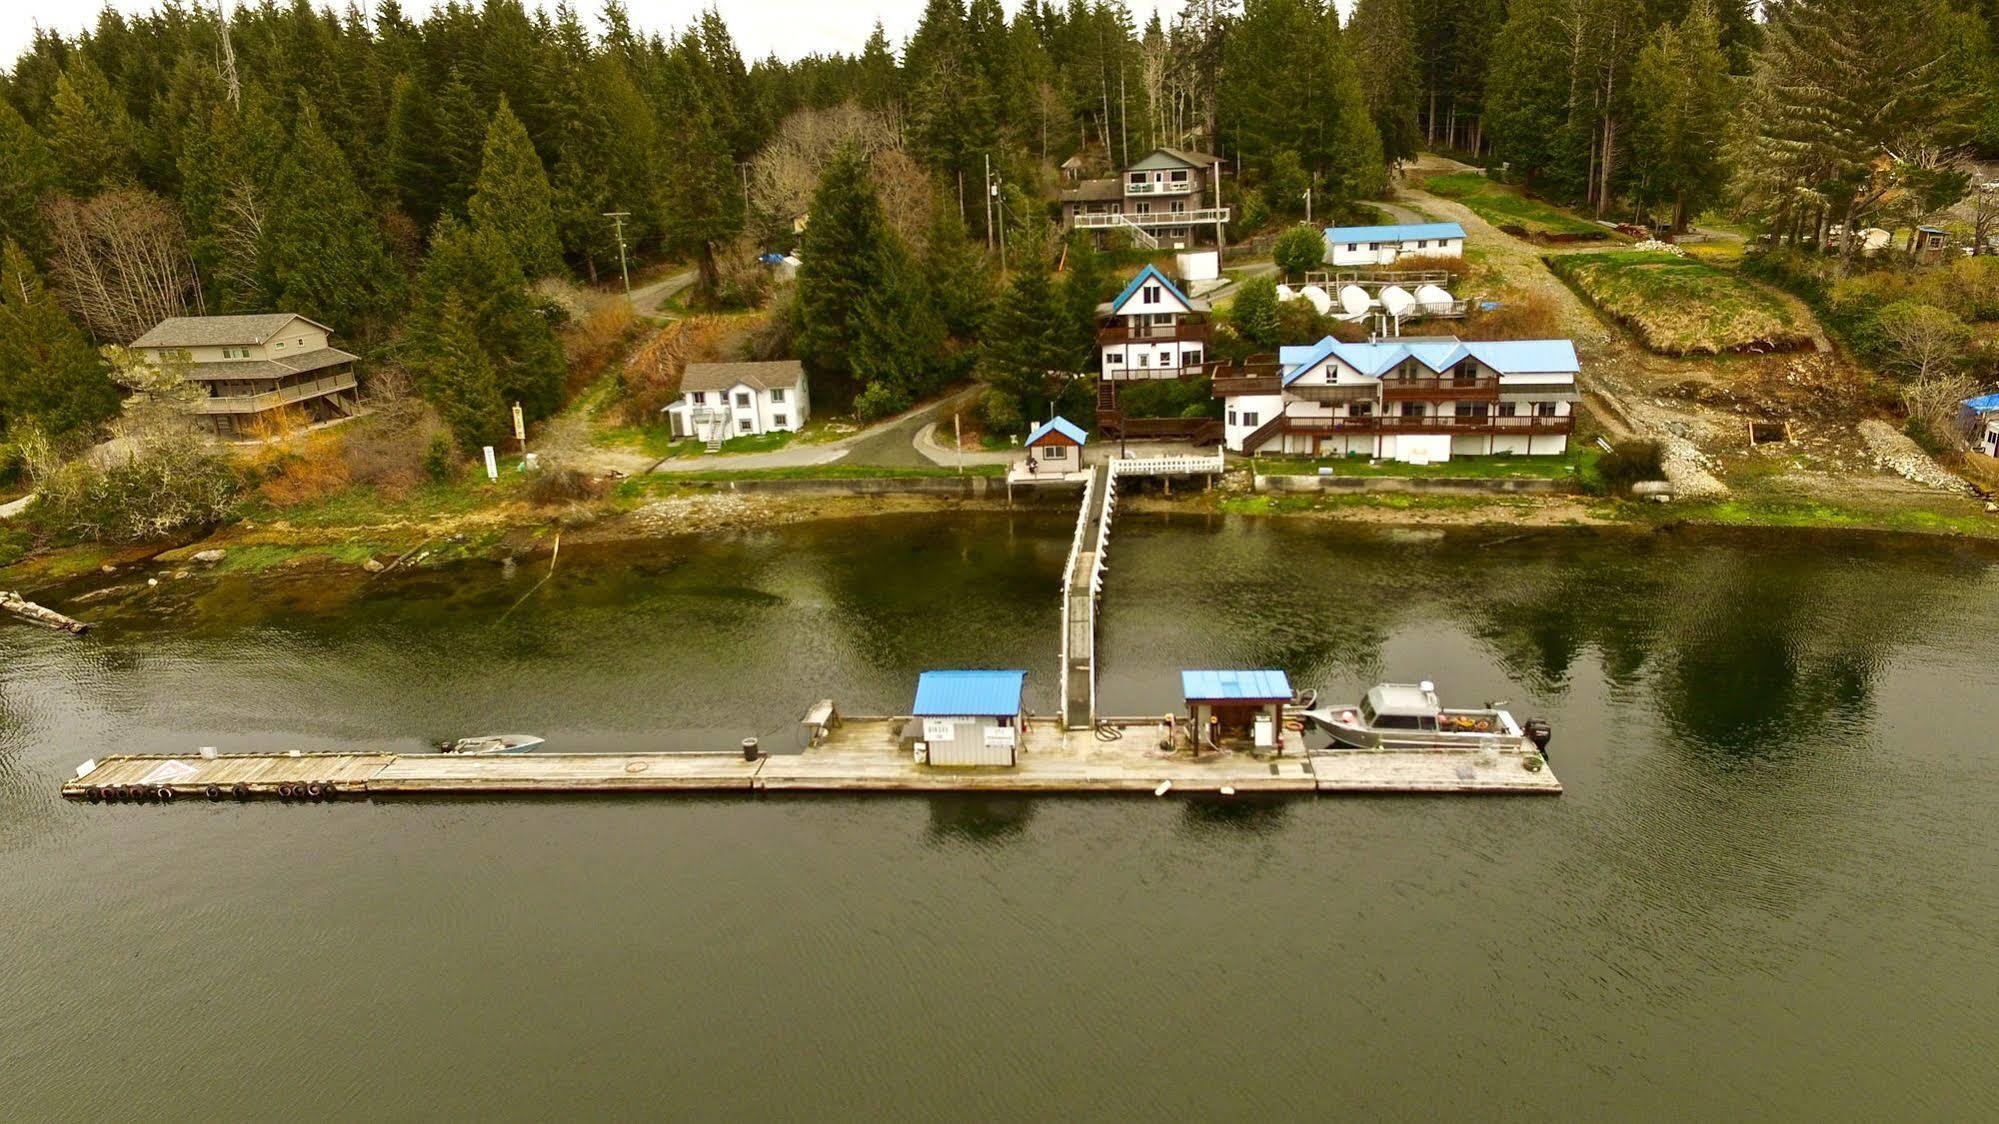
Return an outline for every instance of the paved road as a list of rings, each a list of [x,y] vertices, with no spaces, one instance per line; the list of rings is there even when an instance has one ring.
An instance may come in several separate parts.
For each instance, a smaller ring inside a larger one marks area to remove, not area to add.
[[[676,473],[814,466],[837,462],[845,464],[890,468],[932,468],[937,462],[918,451],[915,439],[955,402],[966,400],[977,393],[976,388],[969,388],[915,407],[844,438],[817,444],[794,443],[767,453],[719,454],[672,458],[658,462],[650,471],[661,473]]]
[[[630,298],[634,308],[639,314],[649,316],[658,315],[665,302],[693,284],[698,279],[698,270],[690,269],[631,290]]]

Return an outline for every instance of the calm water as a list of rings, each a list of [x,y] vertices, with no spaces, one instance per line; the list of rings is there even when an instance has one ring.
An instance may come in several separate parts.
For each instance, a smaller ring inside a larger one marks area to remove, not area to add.
[[[1454,700],[1501,697],[1554,721],[1562,799],[1365,798],[1222,806],[1167,799],[741,798],[95,808],[57,800],[57,784],[82,757],[118,751],[383,747],[494,729],[533,729],[564,749],[634,749],[788,739],[804,706],[827,694],[854,711],[903,709],[922,666],[1004,662],[1031,668],[1040,710],[1054,709],[1056,590],[1070,526],[1062,516],[917,518],[676,543],[615,561],[571,554],[546,588],[521,602],[540,572],[489,567],[333,589],[245,580],[164,594],[178,609],[98,603],[90,641],[0,627],[0,1110],[9,1118],[557,1118],[585,1113],[737,1119],[1348,1116],[1989,1118],[1999,1113],[1999,766],[1994,760],[1999,564],[1968,548],[1543,537],[1507,542],[1251,522],[1122,520],[1109,581],[1102,702],[1113,713],[1172,710],[1181,666],[1276,665],[1345,697],[1377,678],[1435,677]]]

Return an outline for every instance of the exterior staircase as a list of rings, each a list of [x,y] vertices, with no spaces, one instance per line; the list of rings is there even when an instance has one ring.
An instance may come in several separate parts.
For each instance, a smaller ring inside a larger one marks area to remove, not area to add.
[[[1243,440],[1241,452],[1254,453],[1267,441],[1282,430],[1285,419],[1285,414],[1281,410],[1261,425]]]
[[[1161,246],[1159,239],[1119,212],[1110,217],[1113,221],[1107,224],[1111,228],[1124,230],[1135,243],[1147,249],[1156,250]]]

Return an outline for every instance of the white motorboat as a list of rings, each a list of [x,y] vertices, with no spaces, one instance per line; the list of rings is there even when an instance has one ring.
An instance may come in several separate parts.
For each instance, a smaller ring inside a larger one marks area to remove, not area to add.
[[[1438,749],[1473,750],[1495,746],[1513,748],[1528,740],[1544,754],[1552,732],[1547,721],[1536,718],[1521,724],[1497,702],[1478,708],[1456,709],[1442,707],[1432,682],[1425,681],[1417,684],[1376,684],[1358,704],[1318,707],[1297,712],[1327,732],[1339,746],[1360,749]]]
[[[497,734],[462,738],[438,744],[441,752],[462,755],[499,755],[525,753],[545,743],[544,739],[538,736],[521,734]]]

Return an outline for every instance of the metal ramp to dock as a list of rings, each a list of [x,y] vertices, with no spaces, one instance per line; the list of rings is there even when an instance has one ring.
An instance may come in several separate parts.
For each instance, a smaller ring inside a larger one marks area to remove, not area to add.
[[[1062,602],[1062,648],[1063,688],[1062,713],[1064,725],[1072,729],[1090,727],[1095,720],[1095,624],[1104,563],[1114,505],[1114,475],[1108,463],[1098,463],[1087,481],[1065,574]]]

